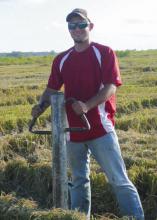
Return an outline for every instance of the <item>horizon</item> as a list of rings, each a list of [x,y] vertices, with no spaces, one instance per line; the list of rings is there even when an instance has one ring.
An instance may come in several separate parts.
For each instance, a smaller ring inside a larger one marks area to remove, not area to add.
[[[55,53],[59,53],[63,51],[56,52],[58,51],[52,50],[48,51],[13,51],[7,52],[3,51],[1,52],[0,50],[0,54],[4,54],[2,53],[6,54],[10,54],[15,52],[18,53],[50,53],[54,52]],[[145,51],[149,51],[153,50],[153,51],[157,50],[157,48],[155,49],[140,49],[142,50],[138,49],[132,49],[118,50],[114,50],[117,51],[135,51],[139,52],[142,51],[140,52]]]
[[[10,51],[6,52],[4,51],[0,52],[0,54],[4,54],[2,53],[8,54],[15,53],[13,52],[20,53],[50,53],[54,52],[55,53],[59,53],[63,51],[58,51],[58,52],[53,50],[47,51],[20,51],[16,50],[18,51],[14,50],[16,51]],[[157,50],[157,48],[155,49],[145,49],[139,50],[141,49],[137,50],[139,49],[132,49],[118,50],[114,50],[117,51],[138,51],[136,52],[144,51]]]

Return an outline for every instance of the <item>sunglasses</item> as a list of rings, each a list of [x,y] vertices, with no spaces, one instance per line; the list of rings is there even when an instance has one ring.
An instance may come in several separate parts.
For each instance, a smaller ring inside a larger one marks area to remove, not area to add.
[[[90,23],[84,22],[80,22],[78,23],[68,23],[68,26],[69,30],[74,30],[78,27],[80,29],[85,29],[88,25]]]

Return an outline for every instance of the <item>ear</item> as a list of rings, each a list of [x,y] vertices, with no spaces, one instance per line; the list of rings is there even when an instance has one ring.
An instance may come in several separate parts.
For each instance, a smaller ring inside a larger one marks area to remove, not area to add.
[[[89,24],[89,28],[90,32],[94,27],[94,24],[92,23]]]

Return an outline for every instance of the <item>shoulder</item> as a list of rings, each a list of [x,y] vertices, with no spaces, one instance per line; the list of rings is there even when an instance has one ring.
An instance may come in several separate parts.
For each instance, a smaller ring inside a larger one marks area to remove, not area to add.
[[[54,59],[54,62],[59,62],[66,56],[68,56],[73,49],[73,47],[69,48],[68,50],[64,51],[61,52],[56,55]]]
[[[111,47],[101,44],[94,42],[92,42],[92,46],[97,48],[100,52],[102,55],[107,55],[115,53],[113,49]]]
[[[73,47],[72,47],[67,50],[60,53],[54,58],[52,66],[56,67],[60,72],[61,72],[63,65],[66,60],[70,54],[73,50]]]

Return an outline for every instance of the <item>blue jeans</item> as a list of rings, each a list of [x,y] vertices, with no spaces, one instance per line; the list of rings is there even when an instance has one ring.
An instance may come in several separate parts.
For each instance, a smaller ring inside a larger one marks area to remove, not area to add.
[[[139,196],[137,191],[135,187],[128,177],[126,172],[126,168],[123,159],[121,155],[121,151],[119,145],[117,136],[115,132],[111,132],[99,138],[93,140],[82,142],[67,142],[67,152],[69,163],[72,173],[71,201],[71,209],[75,210],[76,209],[82,212],[85,212],[87,216],[87,219],[90,219],[91,203],[90,175],[90,170],[89,166],[90,162],[90,155],[91,153],[99,164],[106,175],[116,195],[120,210],[123,216],[131,216],[138,220],[144,220],[144,215],[143,210]]]

